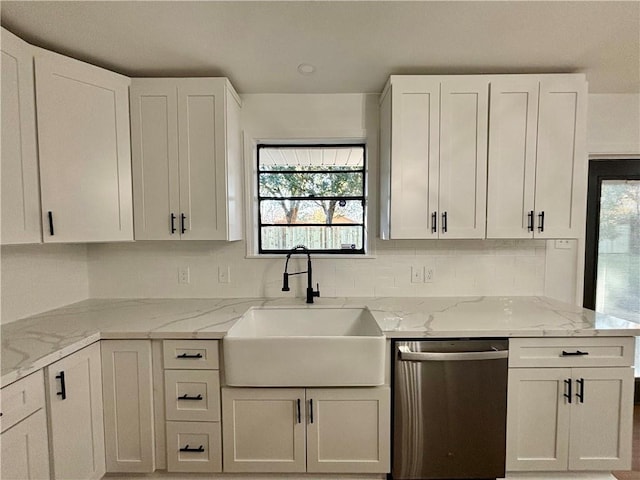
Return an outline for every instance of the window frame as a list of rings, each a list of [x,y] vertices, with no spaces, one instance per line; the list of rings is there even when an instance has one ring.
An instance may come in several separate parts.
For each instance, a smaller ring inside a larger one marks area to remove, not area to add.
[[[362,247],[358,249],[315,249],[309,248],[309,253],[317,255],[352,255],[360,258],[367,256],[367,219],[368,213],[367,176],[367,152],[366,141],[356,141],[347,143],[281,143],[261,142],[256,144],[255,169],[255,179],[257,215],[256,220],[257,255],[262,256],[288,254],[290,249],[269,250],[262,247],[262,226],[276,226],[281,228],[316,227],[329,228],[336,225],[329,225],[321,223],[312,224],[308,223],[297,225],[288,225],[282,226],[262,222],[261,201],[279,199],[305,200],[310,198],[297,196],[287,197],[263,197],[260,193],[260,174],[279,173],[287,173],[283,172],[263,171],[260,167],[260,151],[265,148],[292,149],[314,148],[321,149],[350,148],[359,147],[363,149],[363,166],[356,170],[346,170],[333,172],[319,169],[315,171],[304,171],[304,173],[362,173],[362,196],[332,196],[320,197],[324,199],[339,199],[361,201],[363,209],[362,222],[348,225],[360,227],[362,234]]]
[[[640,180],[640,159],[634,157],[622,159],[591,159],[589,163],[588,174],[587,207],[585,245],[584,280],[583,297],[583,307],[594,310],[596,305],[597,269],[597,260],[599,236],[600,203],[602,180]]]

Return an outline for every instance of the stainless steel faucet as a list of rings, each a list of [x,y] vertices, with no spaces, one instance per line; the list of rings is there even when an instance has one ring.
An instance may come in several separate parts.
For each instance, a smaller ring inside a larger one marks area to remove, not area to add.
[[[319,284],[317,284],[317,290],[314,292],[312,285],[312,266],[310,254],[307,248],[303,245],[298,245],[292,249],[286,256],[285,270],[283,274],[283,284],[282,291],[290,291],[288,280],[289,275],[295,275],[307,273],[306,303],[310,304],[314,303],[313,298],[316,297],[320,297]],[[307,270],[293,273],[288,273],[288,265],[291,255],[296,253],[299,251],[307,256]]]

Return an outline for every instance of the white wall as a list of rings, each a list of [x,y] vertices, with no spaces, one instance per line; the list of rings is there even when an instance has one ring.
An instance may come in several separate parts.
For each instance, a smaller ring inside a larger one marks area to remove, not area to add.
[[[634,155],[640,154],[640,94],[590,94],[588,108],[588,152],[592,155],[614,154],[621,155],[629,154]]]
[[[374,240],[373,245],[375,259],[319,258],[314,260],[314,281],[319,282],[322,296],[440,296],[463,295],[541,295],[544,289],[545,241],[386,241]],[[297,277],[297,292],[280,292],[285,257],[266,259],[247,258],[247,242],[186,242],[138,242],[134,244],[89,245],[90,297],[192,297],[303,296],[305,278]],[[296,141],[366,139],[368,148],[370,213],[368,231],[373,238],[377,237],[377,171],[378,95],[347,94],[343,95],[243,95],[243,124],[245,132],[245,164],[248,188],[253,181],[254,147],[258,140],[286,139]],[[430,284],[412,284],[410,272],[412,266],[435,267],[435,281]],[[178,284],[179,267],[190,267],[191,284]],[[231,269],[231,282],[227,284],[218,283],[218,268]],[[252,217],[248,215],[247,228],[251,229]],[[292,263],[290,270],[298,268]]]
[[[89,292],[89,284],[87,264],[87,245],[43,245],[3,246],[0,252],[1,260],[1,308],[0,323],[7,323],[31,315],[72,303],[87,299]]]
[[[349,296],[442,296],[465,295],[542,295],[544,289],[545,241],[383,241],[377,240],[377,259],[318,258],[313,260],[314,282],[319,282],[322,297]],[[292,292],[281,292],[284,257],[268,259],[245,258],[245,242],[138,242],[134,244],[98,244],[89,246],[90,297],[184,297],[256,297],[303,296],[306,279],[304,275],[291,280]],[[411,266],[435,267],[435,281],[431,284],[411,284]],[[191,280],[189,285],[178,284],[179,267],[189,267]],[[218,284],[219,267],[231,269],[231,283]],[[306,266],[300,258],[298,265],[292,260],[289,271],[303,270]]]

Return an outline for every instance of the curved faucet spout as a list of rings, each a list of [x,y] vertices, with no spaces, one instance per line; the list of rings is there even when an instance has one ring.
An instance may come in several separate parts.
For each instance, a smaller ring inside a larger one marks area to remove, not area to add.
[[[306,246],[302,245],[298,245],[292,249],[286,256],[285,270],[283,274],[283,284],[282,291],[290,291],[288,280],[289,275],[296,275],[306,273],[308,282],[307,289],[306,303],[313,303],[313,297],[320,297],[319,284],[317,286],[317,290],[314,292],[312,285],[312,265],[310,253]],[[300,252],[307,255],[307,270],[293,273],[288,273],[288,264],[292,254]]]

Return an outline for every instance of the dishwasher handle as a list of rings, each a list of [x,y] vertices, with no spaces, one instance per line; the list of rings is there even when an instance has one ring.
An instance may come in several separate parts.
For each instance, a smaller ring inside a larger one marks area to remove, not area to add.
[[[412,352],[408,346],[398,346],[399,361],[416,361],[420,362],[427,361],[462,361],[489,360],[504,359],[508,358],[508,350],[483,351],[473,352]]]

